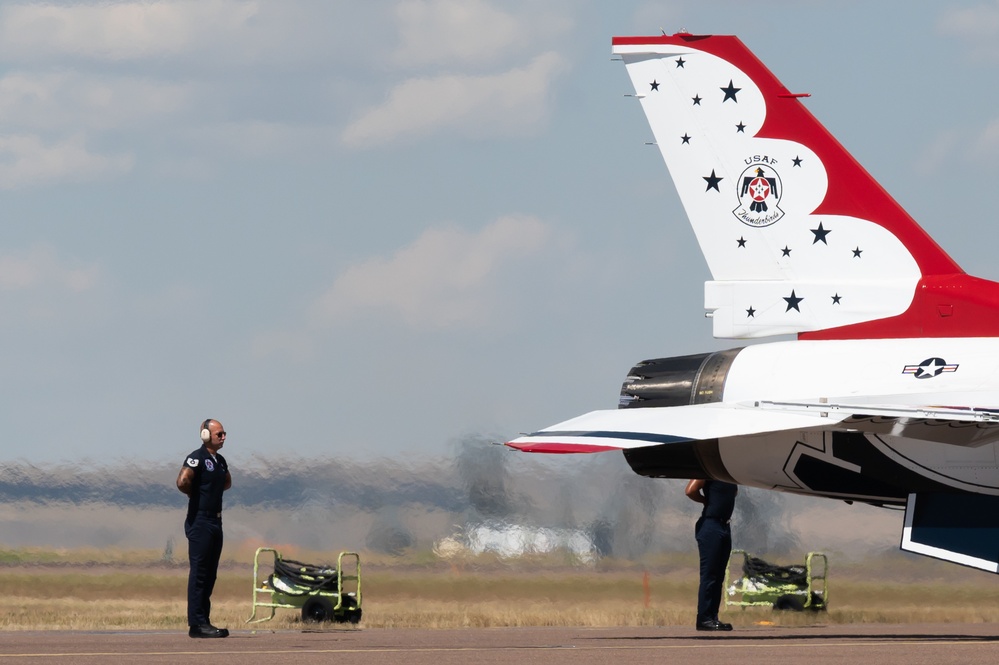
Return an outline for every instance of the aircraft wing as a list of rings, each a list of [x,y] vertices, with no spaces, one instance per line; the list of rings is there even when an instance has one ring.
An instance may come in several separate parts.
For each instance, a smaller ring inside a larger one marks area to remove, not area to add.
[[[829,427],[849,417],[850,413],[831,414],[805,410],[801,412],[762,409],[752,404],[747,405],[719,402],[706,404],[594,411],[534,433],[525,435],[507,443],[510,447],[526,452],[559,453],[579,453],[634,448],[672,443],[782,431]]]
[[[710,439],[756,435],[793,430],[824,429],[890,435],[960,446],[979,446],[999,439],[999,411],[991,409],[903,405],[849,404],[808,401],[792,402],[758,401],[747,403],[715,403],[667,407],[635,408],[594,411],[539,431],[516,438],[505,445],[526,452],[549,453],[589,453]]]

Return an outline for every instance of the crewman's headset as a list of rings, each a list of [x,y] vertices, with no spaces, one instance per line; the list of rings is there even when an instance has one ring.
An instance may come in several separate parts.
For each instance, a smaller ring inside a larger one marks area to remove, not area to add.
[[[214,419],[207,419],[203,421],[200,436],[203,443],[207,443],[211,441],[211,433],[209,429],[209,425]]]

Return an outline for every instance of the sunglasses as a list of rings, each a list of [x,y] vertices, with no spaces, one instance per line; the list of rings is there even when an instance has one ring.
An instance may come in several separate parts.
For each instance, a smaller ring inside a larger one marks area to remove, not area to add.
[[[224,431],[220,431],[215,435],[221,438],[226,436],[226,432],[223,430]]]

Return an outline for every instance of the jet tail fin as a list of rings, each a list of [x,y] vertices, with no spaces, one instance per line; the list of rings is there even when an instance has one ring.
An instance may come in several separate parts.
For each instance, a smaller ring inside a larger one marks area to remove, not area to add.
[[[969,277],[813,116],[795,93],[790,92],[736,37],[678,34],[647,37],[615,37],[612,50],[623,59],[712,275],[705,289],[705,306],[711,313],[716,338],[750,338],[787,333],[810,338],[835,338],[999,335],[999,285]]]

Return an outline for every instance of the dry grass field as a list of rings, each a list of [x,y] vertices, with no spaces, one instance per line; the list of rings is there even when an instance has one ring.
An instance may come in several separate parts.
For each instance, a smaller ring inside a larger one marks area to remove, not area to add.
[[[688,625],[692,620],[697,585],[696,562],[692,555],[672,555],[659,561],[633,562],[604,561],[592,566],[574,565],[555,555],[511,562],[484,555],[450,563],[425,552],[397,558],[363,556],[363,627],[615,626]],[[145,551],[51,550],[0,550],[0,578],[5,600],[0,607],[0,630],[72,629],[76,630],[185,629],[186,563],[163,561],[160,552]],[[738,626],[767,621],[782,625],[935,622],[999,622],[999,582],[994,575],[893,553],[868,560],[838,563],[831,555],[829,610],[824,612],[787,613],[764,608],[726,608],[724,617]],[[245,628],[251,609],[252,549],[227,553],[214,596],[213,622],[236,629]],[[261,629],[303,627],[295,610],[279,609],[273,621],[255,625]],[[286,552],[286,556],[311,563],[325,563],[328,555],[305,552]]]

